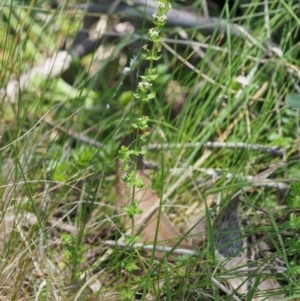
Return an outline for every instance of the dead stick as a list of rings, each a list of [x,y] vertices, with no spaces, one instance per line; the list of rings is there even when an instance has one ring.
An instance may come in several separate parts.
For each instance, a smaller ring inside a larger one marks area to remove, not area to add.
[[[148,250],[152,251],[153,249],[158,252],[172,252],[172,254],[179,254],[177,255],[185,254],[190,255],[192,256],[197,254],[194,251],[180,248],[176,249],[171,248],[173,247],[161,246],[147,245],[142,244],[144,243],[127,244],[120,242],[110,240],[107,240],[102,242],[102,244],[106,246],[124,248],[134,248],[132,249],[139,248],[144,250]]]

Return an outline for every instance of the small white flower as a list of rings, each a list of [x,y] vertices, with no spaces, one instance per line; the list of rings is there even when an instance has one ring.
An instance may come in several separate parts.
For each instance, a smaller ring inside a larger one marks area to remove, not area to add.
[[[143,81],[138,83],[138,88],[143,89],[148,89],[153,85],[147,81]]]
[[[159,32],[157,28],[152,28],[150,29],[149,30],[149,36],[154,37],[159,37]]]
[[[154,13],[152,17],[154,17],[152,18],[159,22],[163,22],[163,23],[167,20],[167,16],[166,15],[162,15],[157,13]]]
[[[171,9],[171,4],[167,2],[157,1],[157,4],[159,8],[167,11],[167,10]]]

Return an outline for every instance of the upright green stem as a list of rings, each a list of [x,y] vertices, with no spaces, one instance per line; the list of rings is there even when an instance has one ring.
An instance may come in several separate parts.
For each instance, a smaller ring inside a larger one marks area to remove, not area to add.
[[[122,208],[128,215],[131,220],[131,236],[128,243],[134,243],[136,240],[134,229],[135,225],[134,219],[137,214],[141,213],[141,211],[138,207],[138,203],[135,199],[136,188],[139,188],[143,186],[142,180],[137,178],[138,160],[138,156],[142,155],[141,144],[146,142],[148,125],[147,126],[148,117],[145,116],[133,118],[132,128],[137,131],[136,140],[134,150],[130,150],[128,147],[122,146],[119,152],[119,158],[125,162],[123,170],[127,173],[122,179],[132,188],[132,197],[130,206]],[[149,61],[149,68],[145,70],[145,75],[140,76],[142,80],[138,83],[137,92],[134,96],[141,104],[141,112],[143,112],[144,103],[156,97],[156,94],[150,90],[152,90],[152,86],[154,81],[158,76],[154,67],[154,61],[160,58],[158,54],[160,51],[160,32],[159,28],[165,25],[167,12],[171,7],[169,0],[159,0],[157,3],[157,11],[153,16],[153,22],[155,27],[149,30],[149,40],[153,43],[151,51],[147,50],[147,45],[143,47],[146,53],[143,57]],[[132,249],[130,260],[131,266],[127,266],[128,271],[133,268],[134,263],[134,250]],[[129,171],[130,159],[131,155],[135,156],[133,170]],[[147,288],[145,284],[142,299],[145,299]],[[129,272],[129,287],[132,280]],[[149,280],[150,274],[148,274],[146,284]],[[157,239],[157,232],[156,234],[155,242]],[[153,263],[153,253],[151,261]]]

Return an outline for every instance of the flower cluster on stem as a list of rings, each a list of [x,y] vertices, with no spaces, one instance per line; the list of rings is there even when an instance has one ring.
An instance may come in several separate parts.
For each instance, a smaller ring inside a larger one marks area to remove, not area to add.
[[[132,189],[132,197],[131,204],[122,208],[124,213],[129,217],[132,223],[131,230],[131,236],[125,236],[125,243],[132,244],[140,240],[142,236],[134,234],[134,220],[136,215],[142,213],[142,211],[138,206],[138,202],[135,198],[135,189],[143,187],[143,179],[137,177],[137,158],[146,152],[141,149],[142,144],[146,142],[149,133],[148,128],[148,116],[133,116],[131,119],[131,127],[136,133],[136,139],[134,144],[129,147],[123,145],[119,151],[119,159],[123,161],[123,170],[125,174],[122,178],[126,185]],[[161,49],[160,34],[160,28],[166,24],[167,17],[166,15],[171,6],[168,0],[157,0],[157,11],[153,14],[152,19],[155,27],[150,29],[148,33],[149,39],[152,45],[150,50],[147,45],[143,46],[144,53],[143,58],[149,61],[149,66],[145,71],[144,75],[141,75],[137,87],[137,91],[133,95],[136,100],[140,103],[141,111],[143,111],[143,105],[147,102],[155,98],[156,94],[153,90],[153,84],[158,75],[153,63],[161,57],[160,53]],[[123,261],[122,267],[129,272],[139,269],[133,252],[130,257]],[[120,291],[120,292],[123,299],[130,300],[134,297],[133,291],[126,289]]]
[[[123,207],[123,210],[132,221],[132,228],[134,228],[134,218],[136,214],[140,214],[141,211],[138,207],[138,203],[135,199],[135,189],[143,187],[143,179],[137,178],[137,157],[146,153],[141,148],[142,144],[147,141],[148,131],[148,116],[135,116],[131,118],[131,128],[137,133],[135,143],[129,147],[123,145],[119,151],[119,159],[123,161],[123,170],[125,174],[122,179],[128,187],[132,187],[132,201],[130,205]],[[137,91],[133,95],[136,100],[141,103],[141,112],[145,102],[146,103],[157,96],[153,90],[153,84],[158,75],[156,69],[153,65],[156,60],[160,59],[161,44],[160,39],[160,28],[166,24],[167,17],[166,15],[171,6],[168,0],[158,0],[157,3],[157,10],[152,17],[155,27],[150,29],[148,33],[149,39],[152,45],[150,50],[147,45],[143,46],[144,53],[143,58],[149,61],[149,66],[145,71],[144,75],[141,75],[137,87]],[[134,239],[134,233],[132,229],[132,237],[131,244]]]

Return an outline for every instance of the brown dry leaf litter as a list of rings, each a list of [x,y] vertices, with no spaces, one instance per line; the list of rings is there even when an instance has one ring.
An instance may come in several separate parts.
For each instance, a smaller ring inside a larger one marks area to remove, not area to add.
[[[182,235],[174,226],[168,218],[165,212],[161,212],[159,227],[157,231],[160,202],[160,198],[151,188],[151,181],[141,170],[137,170],[137,177],[144,179],[144,184],[143,188],[136,188],[135,192],[134,199],[138,201],[138,206],[144,211],[140,214],[135,216],[134,221],[135,226],[134,231],[135,234],[142,234],[142,238],[140,242],[150,244],[154,243],[155,234],[158,230],[157,243],[158,246],[167,246],[172,247],[179,241]],[[130,205],[132,198],[132,188],[128,188],[121,178],[122,174],[118,173],[117,177],[116,192],[117,196],[116,207],[122,215],[122,207]],[[132,222],[128,216],[123,214],[122,221],[126,229],[126,234],[131,235],[131,228]],[[187,248],[191,248],[190,243],[188,239],[184,239],[179,243],[178,247]]]
[[[264,265],[262,261],[258,260],[254,260],[257,254],[254,244],[252,247],[247,246],[247,238],[242,238],[242,233],[238,213],[238,207],[241,190],[234,195],[220,217],[215,224],[216,228],[214,235],[214,237],[216,248],[216,256],[220,260],[221,268],[222,269],[229,272],[225,277],[227,283],[234,294],[237,293],[240,295],[247,295],[250,291],[257,278],[261,276],[261,278],[257,287],[253,300],[258,301],[263,300],[267,301],[278,300],[283,300],[284,296],[280,290],[280,285]],[[254,181],[258,182],[267,178],[282,165],[281,161],[261,173],[256,175],[253,179]],[[274,296],[266,298],[266,294],[270,294],[271,292]],[[251,188],[244,188],[243,191],[249,190]],[[264,266],[264,268],[259,267]]]

